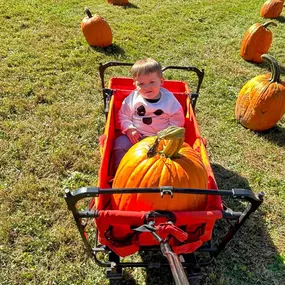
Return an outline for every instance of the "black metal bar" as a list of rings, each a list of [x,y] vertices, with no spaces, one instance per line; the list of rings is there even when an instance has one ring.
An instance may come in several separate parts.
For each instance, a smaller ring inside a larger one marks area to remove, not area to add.
[[[256,211],[258,207],[262,204],[264,196],[264,192],[260,192],[257,196],[258,200],[253,200],[249,203],[248,204],[246,209],[242,212],[237,221],[228,231],[222,239],[218,246],[217,247],[217,251],[212,256],[217,257],[240,228],[249,217],[252,213]]]
[[[198,82],[197,86],[196,93],[199,93],[200,87],[202,83],[204,76],[204,69],[200,70],[197,68],[193,66],[165,66],[167,67],[163,67],[162,70],[163,72],[168,69],[174,69],[179,70],[192,71],[196,73],[198,77]],[[108,62],[104,64],[100,63],[99,66],[99,72],[101,80],[101,86],[103,90],[105,87],[104,74],[105,76],[105,70],[110,67],[117,66],[131,66],[134,64],[132,63],[117,62],[113,61],[114,62]]]
[[[77,200],[73,200],[72,197],[72,193],[67,189],[66,188],[65,195],[65,200],[68,206],[69,210],[71,210],[78,229],[80,233],[82,239],[85,245],[87,252],[90,257],[91,257],[95,256],[93,254],[92,248],[86,235],[85,231],[85,227],[86,225],[82,223],[82,219],[79,218],[78,211],[76,207],[76,204]]]
[[[101,189],[97,187],[83,187],[69,193],[64,196],[68,204],[70,210],[76,202],[83,198],[90,197],[98,197],[99,195],[116,194],[120,194],[124,195],[124,194],[147,193],[162,193],[165,187],[157,188],[111,188]],[[206,195],[225,196],[242,199],[246,200],[252,203],[260,202],[260,198],[251,191],[246,189],[219,190],[200,189],[190,188],[172,188],[173,194],[177,193],[190,194]]]
[[[109,109],[109,102],[113,91],[109,89],[106,89],[105,86],[105,70],[110,67],[117,66],[131,66],[134,64],[130,63],[114,62],[109,62],[104,64],[100,63],[99,66],[99,72],[101,81],[101,85],[103,94],[104,110],[105,116],[107,117]],[[110,90],[111,93],[107,92],[106,94],[106,90],[109,90]]]
[[[169,262],[157,262],[153,263],[135,262],[121,262],[116,264],[116,267],[121,268],[132,268],[136,267],[147,268],[152,268],[169,267]],[[194,265],[192,264],[194,263],[184,262],[183,263],[183,267],[195,267],[199,268],[200,267],[204,267],[210,264],[213,260],[213,258],[208,261],[209,262],[198,263]],[[101,267],[107,267],[111,265],[110,262],[104,262],[100,261],[97,257],[94,259],[97,265],[98,265]],[[159,249],[160,248],[155,248],[157,249],[153,250],[157,252]],[[97,254],[96,252],[95,255]]]
[[[163,70],[164,71],[168,69],[173,69],[182,70],[191,71],[195,72],[198,78],[197,89],[196,87],[196,92],[191,92],[190,99],[193,111],[195,111],[195,108],[197,100],[199,96],[199,92],[204,76],[204,69],[200,70],[198,68],[191,66],[184,67],[178,66],[166,66],[168,67],[164,67]]]
[[[72,192],[68,189],[65,190],[65,194],[64,197],[66,202],[68,206],[68,209],[72,211],[74,209],[77,202],[82,199],[90,197],[98,197],[99,195],[100,189],[97,187],[82,187]]]
[[[197,99],[199,95],[199,91],[204,77],[204,69],[200,70],[197,68],[193,66],[178,66],[170,65],[172,66],[167,66],[162,68],[162,72],[169,69],[181,70],[195,72],[198,78],[197,89],[196,87],[196,92],[192,93],[190,97],[193,110],[195,110],[195,107]],[[106,111],[107,105],[106,99],[107,99],[105,92],[105,70],[110,67],[117,66],[131,66],[134,64],[132,63],[117,62],[113,61],[114,62],[108,62],[104,64],[100,63],[99,66],[99,72],[101,81],[101,85],[103,93],[104,106],[105,114],[109,113]]]
[[[106,269],[106,276],[108,279],[119,280],[122,278],[123,274],[123,272],[122,267],[120,267],[116,266],[120,263],[120,258],[116,253],[112,252],[110,252],[108,258],[109,256],[109,260],[110,266],[109,265]]]
[[[99,66],[99,72],[101,80],[101,86],[103,90],[105,87],[105,83],[104,78],[105,70],[110,67],[113,66],[132,66],[133,64],[134,63],[129,63],[117,62],[113,61],[115,62],[108,62],[104,64],[100,63]]]
[[[204,69],[200,70],[198,68],[191,66],[165,66],[167,67],[163,67],[162,70],[163,72],[168,69],[173,69],[180,70],[191,71],[195,72],[198,78],[198,82],[197,86],[196,93],[200,93],[199,92],[204,76]]]
[[[113,94],[113,90],[107,88],[103,88],[103,95],[104,109],[104,113],[106,117],[106,120],[108,115],[110,102],[111,101],[111,97]]]

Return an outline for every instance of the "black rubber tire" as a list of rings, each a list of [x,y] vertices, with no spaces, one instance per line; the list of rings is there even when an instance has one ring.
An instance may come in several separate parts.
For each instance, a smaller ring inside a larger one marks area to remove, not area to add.
[[[194,277],[191,277],[187,280],[189,280],[189,284],[192,285],[201,285],[201,280],[198,276],[196,279],[196,277],[192,278]]]
[[[109,285],[120,285],[122,281],[122,279],[109,279]]]

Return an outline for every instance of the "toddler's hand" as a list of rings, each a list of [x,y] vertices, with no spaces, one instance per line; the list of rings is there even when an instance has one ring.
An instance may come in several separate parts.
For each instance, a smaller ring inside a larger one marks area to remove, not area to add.
[[[142,136],[137,130],[138,129],[130,128],[132,129],[128,129],[125,134],[126,134],[129,139],[133,144],[137,143]]]

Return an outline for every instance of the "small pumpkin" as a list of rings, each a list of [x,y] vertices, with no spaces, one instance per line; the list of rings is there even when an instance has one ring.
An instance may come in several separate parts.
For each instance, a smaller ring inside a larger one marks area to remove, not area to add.
[[[128,5],[129,1],[128,3],[128,0],[108,0],[108,3],[115,5],[124,6]]]
[[[257,23],[256,23],[249,28],[246,32],[244,36],[241,44],[240,55],[244,60],[251,61],[258,63],[262,62],[263,60],[260,55],[267,53],[272,43],[272,32],[267,28],[270,24],[275,26],[277,25],[274,21],[269,21],[263,24]]]
[[[107,47],[111,45],[112,43],[112,33],[111,29],[109,25],[104,19],[103,17],[99,16],[92,16],[92,15],[90,11],[86,6],[85,11],[87,15],[82,21],[81,24],[81,29],[84,35],[86,40],[90,46],[103,47]]]
[[[188,188],[207,189],[208,176],[204,165],[201,160],[200,155],[184,141],[185,128],[169,127],[161,132],[156,136],[147,137],[130,148],[121,161],[115,176],[113,183],[113,188],[150,188],[164,186],[171,186],[179,188]],[[205,209],[207,195],[181,194],[174,194],[172,198],[168,195],[161,198],[159,193],[138,193],[134,194],[113,194],[112,209],[125,210],[178,210],[200,210]]]
[[[280,15],[282,11],[284,4],[284,0],[267,0],[262,6],[260,10],[260,16],[264,17],[265,18],[278,18]]]
[[[265,54],[261,56],[266,62],[270,64],[272,74],[258,75],[247,82],[242,88],[238,96],[235,108],[235,117],[243,126],[251,130],[258,131],[263,131],[271,128],[281,119],[285,112],[285,82],[281,81],[280,76],[280,68],[276,60],[268,54]]]

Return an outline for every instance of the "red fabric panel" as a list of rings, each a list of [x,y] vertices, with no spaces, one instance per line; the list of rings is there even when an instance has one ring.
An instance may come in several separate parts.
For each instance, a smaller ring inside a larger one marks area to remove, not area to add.
[[[172,235],[173,236],[178,240],[181,242],[185,241],[188,237],[188,234],[184,231],[174,225],[172,225],[167,223],[165,224],[159,224],[156,228],[157,231],[156,232],[159,236],[162,234]]]
[[[138,227],[144,224],[145,216],[147,212],[121,211],[99,211],[99,217],[94,220],[98,229],[99,242],[107,246],[120,256],[124,257],[132,254],[139,250],[140,246],[153,246],[159,244],[152,234],[148,232],[137,234],[130,228],[134,227]],[[157,234],[164,240],[169,234],[171,237],[169,242],[173,249],[177,254],[193,252],[205,242],[211,239],[212,235],[212,231],[216,220],[222,217],[221,211],[215,211],[180,212],[173,212],[176,217],[176,221],[175,225],[168,224],[160,218],[159,223],[155,220],[155,226],[157,230]],[[185,231],[180,228],[181,226],[186,227]],[[106,232],[111,233],[109,238],[106,233]]]

